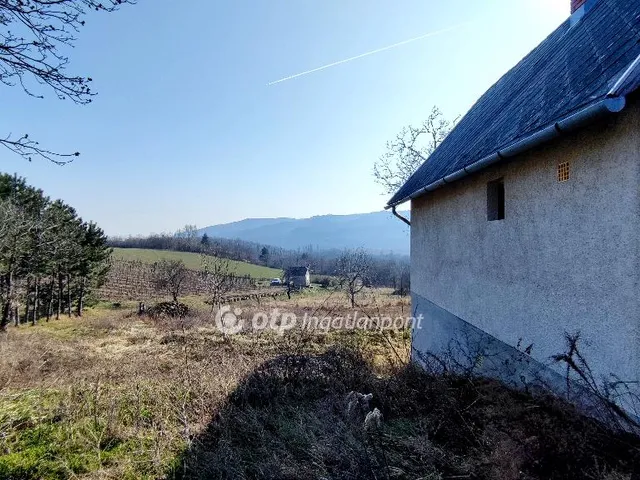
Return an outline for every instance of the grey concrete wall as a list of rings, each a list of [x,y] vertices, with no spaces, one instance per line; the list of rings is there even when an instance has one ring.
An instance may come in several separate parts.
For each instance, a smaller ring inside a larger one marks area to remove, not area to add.
[[[636,102],[621,114],[594,127],[523,155],[507,164],[500,165],[420,197],[412,202],[411,253],[411,283],[416,313],[429,313],[416,299],[421,297],[512,347],[533,345],[530,356],[537,361],[547,364],[550,356],[564,351],[563,333],[581,331],[584,341],[583,350],[597,376],[604,377],[614,373],[624,380],[640,380],[640,107]],[[446,338],[455,334],[455,325],[440,322],[437,328],[427,320],[420,331],[414,331],[414,347],[422,351],[441,346]],[[504,177],[507,217],[501,221],[487,222],[486,182]],[[570,161],[571,179],[564,183],[557,182],[557,165]]]
[[[584,414],[591,416],[614,427],[640,434],[640,406],[635,398],[620,398],[617,403],[627,410],[629,421],[617,413],[595,392],[589,388],[576,377],[567,382],[566,374],[555,371],[549,367],[549,362],[541,362],[519,349],[505,343],[443,309],[414,292],[412,300],[415,308],[424,315],[420,329],[414,328],[412,356],[414,362],[423,365],[426,370],[434,372],[453,371],[468,375],[498,378],[509,386],[535,394],[552,392],[561,395],[578,406]]]

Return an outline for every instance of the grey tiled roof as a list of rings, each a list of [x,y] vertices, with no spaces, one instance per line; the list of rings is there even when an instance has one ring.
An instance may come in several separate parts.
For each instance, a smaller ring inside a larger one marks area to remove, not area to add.
[[[394,205],[422,188],[554,123],[583,108],[606,98],[610,90],[640,55],[640,0],[598,0],[578,23],[571,27],[569,19],[486,92],[464,117],[440,146],[392,198],[388,204]],[[640,76],[636,69],[633,74],[627,77],[619,93],[625,95],[640,87]]]
[[[287,274],[290,276],[304,276],[308,273],[308,268],[306,267],[291,267],[287,269]]]

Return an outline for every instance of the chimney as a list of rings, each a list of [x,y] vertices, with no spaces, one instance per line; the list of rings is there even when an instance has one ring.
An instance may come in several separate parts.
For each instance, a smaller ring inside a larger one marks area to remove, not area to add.
[[[570,24],[572,27],[578,23],[582,18],[590,9],[594,7],[598,0],[571,0],[571,9]]]
[[[572,16],[575,13],[582,7],[587,3],[587,0],[571,0],[571,12]]]

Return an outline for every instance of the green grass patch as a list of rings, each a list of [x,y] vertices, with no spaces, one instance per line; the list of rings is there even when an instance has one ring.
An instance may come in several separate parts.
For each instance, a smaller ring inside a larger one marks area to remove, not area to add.
[[[166,450],[160,458],[154,458],[155,446],[161,436],[156,425],[155,412],[159,409],[151,387],[141,388],[133,393],[110,387],[99,389],[91,385],[82,385],[67,391],[45,390],[30,390],[13,393],[5,393],[0,396],[0,430],[3,434],[0,438],[0,479],[67,479],[97,471],[110,472],[112,478],[158,478],[154,473],[159,467],[153,463],[161,462],[161,469],[167,468],[184,445],[174,430],[172,440],[165,445]]]
[[[199,270],[202,268],[201,261],[201,255],[197,253],[147,249],[129,248],[113,248],[113,258],[131,261],[138,261],[150,264],[163,259],[170,260],[182,260],[188,269]],[[230,270],[236,275],[241,276],[248,275],[254,278],[273,278],[282,276],[282,271],[277,269],[262,266],[240,261],[229,260]]]

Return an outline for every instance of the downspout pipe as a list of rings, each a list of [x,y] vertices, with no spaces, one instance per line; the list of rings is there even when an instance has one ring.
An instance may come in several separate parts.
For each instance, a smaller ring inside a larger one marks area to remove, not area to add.
[[[395,216],[405,223],[406,225],[411,226],[411,224],[409,220],[398,213],[397,214],[396,207],[397,206],[393,206],[392,208],[392,212],[394,216]]]
[[[405,202],[416,198],[428,192],[438,189],[446,184],[451,183],[493,165],[507,160],[564,135],[572,132],[591,124],[600,119],[611,114],[620,112],[626,107],[626,100],[624,96],[606,98],[588,106],[575,113],[564,118],[552,124],[485,157],[478,161],[440,179],[385,207],[385,209],[392,208],[395,214],[395,207]]]

